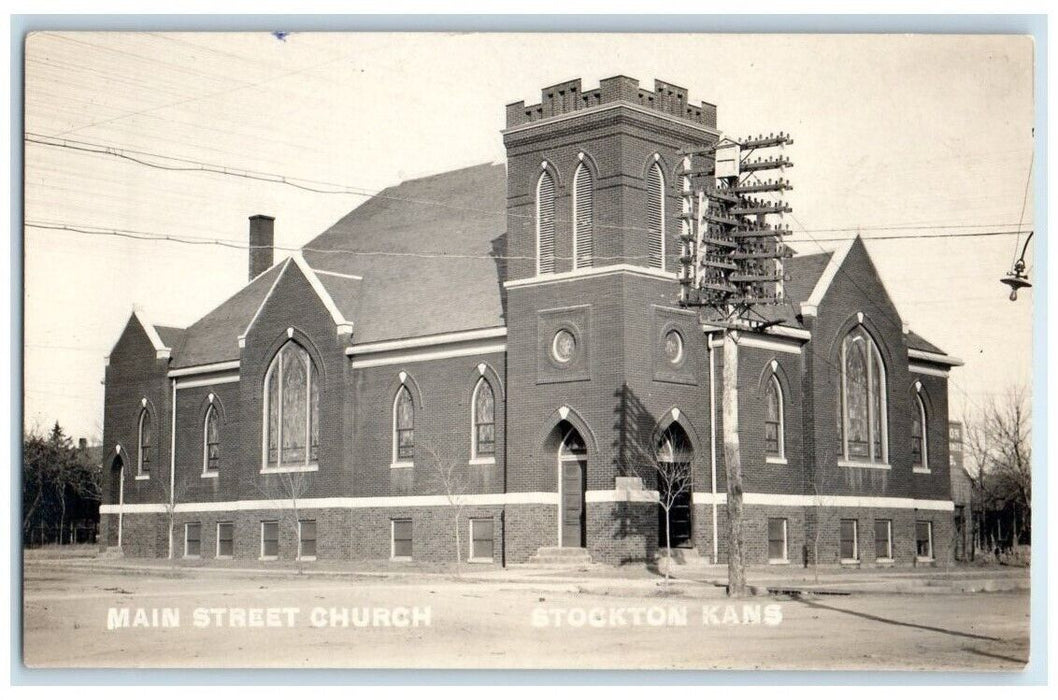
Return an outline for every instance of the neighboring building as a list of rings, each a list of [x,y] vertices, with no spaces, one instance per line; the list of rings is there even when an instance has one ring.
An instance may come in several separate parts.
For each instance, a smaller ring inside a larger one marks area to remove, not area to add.
[[[949,450],[953,508],[953,535],[954,559],[961,561],[974,558],[973,507],[972,508],[973,484],[964,464],[964,426],[961,422],[949,421]]]
[[[706,146],[718,138],[715,106],[691,103],[684,89],[658,81],[652,92],[619,75],[583,93],[579,79],[544,89],[541,104],[507,106],[507,164],[478,166],[402,183],[355,209],[293,256],[271,265],[272,219],[252,217],[250,283],[186,330],[158,326],[134,312],[110,357],[106,378],[106,542],[136,556],[166,556],[169,494],[175,494],[175,554],[201,557],[452,560],[451,514],[433,464],[449,464],[464,487],[464,559],[522,563],[543,547],[585,547],[595,560],[616,563],[653,558],[665,524],[629,469],[644,451],[687,465],[695,486],[671,516],[676,544],[725,560],[725,485],[720,433],[720,336],[677,303],[682,148]],[[905,328],[859,238],[835,252],[793,257],[785,305],[767,310],[780,324],[740,338],[740,422],[749,560],[800,563],[803,556],[853,564],[928,562],[950,558],[953,520],[948,454],[947,371],[959,362]],[[301,524],[287,525],[294,493]]]

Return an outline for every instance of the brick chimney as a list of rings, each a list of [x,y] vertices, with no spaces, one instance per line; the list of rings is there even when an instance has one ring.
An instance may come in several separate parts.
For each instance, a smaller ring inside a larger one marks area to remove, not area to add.
[[[250,225],[249,230],[249,279],[252,280],[260,274],[270,268],[274,263],[274,217],[263,215],[254,215],[249,218]]]

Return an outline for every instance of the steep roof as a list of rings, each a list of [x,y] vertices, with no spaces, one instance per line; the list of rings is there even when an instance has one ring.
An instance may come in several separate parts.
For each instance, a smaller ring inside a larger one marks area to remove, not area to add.
[[[504,165],[486,164],[413,180],[387,189],[358,207],[304,247],[303,256],[314,269],[363,276],[363,280],[356,290],[335,294],[335,301],[355,326],[353,342],[360,343],[504,325],[500,260],[505,244],[506,178]],[[321,274],[321,280],[328,288],[341,286],[340,278]]]
[[[912,331],[909,330],[905,335],[905,342],[908,348],[941,354],[946,354],[943,350],[928,341]]]
[[[164,346],[176,351],[179,347],[183,339],[185,333],[185,329],[174,327],[155,325],[154,327]]]

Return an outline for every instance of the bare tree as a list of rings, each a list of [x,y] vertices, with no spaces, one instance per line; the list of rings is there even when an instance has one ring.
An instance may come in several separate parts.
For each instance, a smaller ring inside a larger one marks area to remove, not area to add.
[[[312,485],[312,472],[300,471],[285,471],[272,474],[261,475],[260,480],[253,481],[253,486],[266,500],[280,502],[290,506],[279,508],[278,520],[292,533],[294,541],[300,543],[300,524],[301,520],[299,502],[310,490]],[[302,557],[296,556],[296,569],[299,574],[303,573]]]
[[[454,459],[441,458],[436,451],[429,447],[417,447],[426,455],[425,464],[426,470],[430,477],[433,487],[444,495],[449,507],[452,512],[455,549],[456,576],[461,578],[462,546],[460,525],[465,507],[465,496],[467,488],[465,469],[463,464]]]
[[[659,441],[653,443],[648,447],[637,445],[630,452],[629,461],[625,466],[625,471],[639,478],[644,486],[643,492],[663,510],[665,523],[666,551],[665,579],[668,584],[673,563],[671,537],[671,515],[673,507],[692,491],[693,481],[688,461],[682,455],[689,453],[689,446],[683,443],[682,439],[668,433]],[[646,485],[657,485],[657,490],[646,489]]]
[[[831,455],[831,450],[823,450],[816,464],[812,480],[809,485],[812,495],[815,522],[812,541],[812,565],[815,583],[819,583],[820,548],[823,535],[832,521],[835,513],[833,508],[826,507],[825,498],[826,494],[834,485],[836,472],[828,472],[826,467],[830,463]]]
[[[167,523],[167,558],[175,565],[174,541],[175,519],[176,508],[184,499],[190,488],[189,482],[185,479],[178,479],[159,478],[158,482],[163,496],[163,505]]]
[[[1027,391],[1021,386],[1009,389],[998,401],[994,398],[982,406],[973,419],[967,421],[966,437],[967,451],[975,464],[975,469],[969,470],[979,510],[992,515],[1007,511],[1011,519],[1010,528],[1011,544],[1015,547],[1030,528],[1032,487],[1031,472],[1031,410]],[[994,544],[999,547],[1004,540],[1001,530],[996,533]],[[997,529],[1002,526],[1000,520],[995,520]]]

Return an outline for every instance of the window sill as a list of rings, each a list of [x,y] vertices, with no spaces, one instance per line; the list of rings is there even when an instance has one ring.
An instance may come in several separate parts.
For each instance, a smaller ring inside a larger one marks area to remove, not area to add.
[[[309,562],[316,561],[318,557],[314,556],[298,556],[297,561],[305,562]]]
[[[200,476],[207,479],[210,478],[219,478],[219,472],[214,471],[212,472],[203,472]]]
[[[307,465],[284,467],[263,467],[259,473],[264,474],[277,474],[286,473],[309,472],[313,472],[318,471],[319,466],[318,463],[307,464]]]
[[[477,457],[469,460],[469,465],[473,466],[482,465],[494,465],[496,462],[495,457]]]
[[[472,564],[477,563],[485,563],[489,564],[494,563],[494,559],[490,557],[491,558],[468,558],[467,562]]]
[[[260,556],[259,559],[261,561],[274,561],[278,559],[278,556]]]
[[[839,467],[852,468],[863,468],[889,470],[891,469],[891,465],[883,462],[868,462],[840,459],[836,462]]]
[[[184,559],[193,560],[201,559],[201,555],[186,555],[186,553],[183,557]]]
[[[784,457],[770,456],[766,456],[766,460],[765,460],[767,464],[786,465],[788,464],[788,460]]]
[[[931,557],[916,556],[916,563],[932,563],[935,561],[934,557],[930,556]]]
[[[231,560],[233,559],[233,555],[219,555],[219,554],[215,556],[215,559],[222,560]]]
[[[841,559],[839,564],[846,565],[855,565],[857,566],[861,564],[861,559]]]
[[[396,562],[408,562],[412,561],[412,557],[408,556],[391,556],[390,560]]]
[[[920,467],[913,467],[913,473],[922,474],[931,474],[931,470],[928,468]]]
[[[414,468],[414,461],[398,461],[390,464],[390,469],[397,468]]]
[[[135,480],[148,480],[150,479],[150,475],[148,474],[138,474],[135,476]]]
[[[769,565],[787,565],[791,562],[786,558],[781,559],[769,559],[768,562]]]
[[[890,557],[881,557],[876,559],[876,564],[894,564],[895,560]]]

